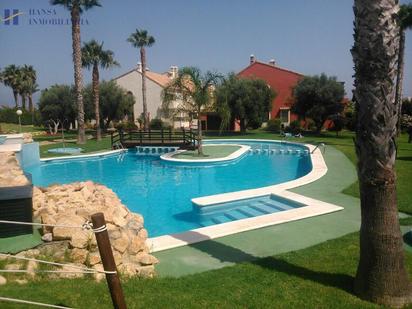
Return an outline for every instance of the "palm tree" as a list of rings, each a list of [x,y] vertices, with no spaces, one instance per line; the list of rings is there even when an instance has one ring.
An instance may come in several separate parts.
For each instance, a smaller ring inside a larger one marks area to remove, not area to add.
[[[19,67],[13,64],[6,67],[5,67],[1,75],[2,75],[2,81],[4,85],[11,88],[12,89],[16,108],[18,107],[18,96],[19,92],[18,88],[19,84]]]
[[[100,115],[99,104],[99,67],[106,69],[114,66],[118,66],[120,64],[114,60],[114,53],[110,50],[103,50],[103,43],[99,44],[96,40],[92,40],[84,44],[82,51],[82,65],[88,69],[92,68],[92,85],[93,99],[95,107],[95,116],[97,132],[96,133],[96,138],[99,142],[101,139]]]
[[[404,75],[404,65],[405,43],[405,39],[406,35],[405,34],[406,30],[412,29],[412,4],[406,4],[400,6],[399,14],[399,25],[400,23],[399,31],[400,33],[398,57],[399,57],[397,69],[396,88],[396,102],[398,106],[399,111],[397,128],[398,130],[397,134],[399,135],[401,131],[400,128],[401,123],[402,97],[402,90]]]
[[[155,42],[154,36],[150,36],[146,30],[142,30],[136,29],[136,31],[130,35],[127,41],[131,43],[135,48],[140,48],[140,55],[142,67],[142,73],[141,71],[142,81],[142,91],[143,113],[143,118],[144,130],[148,129],[149,122],[147,109],[146,94],[146,54],[145,47],[151,47]]]
[[[80,14],[84,11],[100,5],[99,0],[51,0],[51,5],[61,5],[70,11],[71,15],[72,31],[72,45],[73,53],[74,73],[75,93],[77,106],[78,134],[77,142],[80,144],[85,144],[86,142],[84,118],[84,108],[82,92],[83,88],[82,63],[81,56],[81,48],[80,25]]]
[[[395,84],[399,42],[399,32],[396,13],[399,9],[398,0],[355,0],[354,10],[355,16],[354,44],[352,51],[355,67],[355,86],[354,95],[357,103],[357,128],[355,144],[358,160],[358,174],[360,186],[361,206],[360,257],[354,285],[355,292],[362,298],[385,305],[400,307],[412,301],[412,288],[405,266],[402,235],[400,230],[396,200],[396,176],[394,168],[396,153],[395,137],[398,109],[395,103]]]
[[[36,83],[36,78],[37,78],[35,69],[30,65],[25,65],[19,69],[18,86],[18,90],[21,97],[21,103],[22,109],[26,110],[26,98],[29,98],[29,109],[32,113],[33,110],[32,93],[33,88]]]
[[[208,72],[202,75],[200,69],[193,67],[185,67],[179,70],[178,75],[169,85],[165,87],[162,93],[163,103],[163,108],[167,111],[171,111],[179,114],[184,113],[190,115],[196,115],[197,119],[198,137],[197,135],[198,147],[198,155],[203,156],[202,145],[202,138],[201,115],[202,111],[208,107],[213,105],[214,95],[213,91],[222,78],[219,74]]]

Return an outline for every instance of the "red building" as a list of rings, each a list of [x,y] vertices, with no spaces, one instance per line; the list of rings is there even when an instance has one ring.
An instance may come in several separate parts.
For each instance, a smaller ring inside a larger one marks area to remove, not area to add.
[[[270,87],[276,91],[277,95],[273,101],[272,110],[269,116],[270,119],[276,118],[280,118],[284,125],[289,125],[290,122],[298,119],[297,115],[290,112],[291,107],[293,103],[293,97],[292,92],[293,88],[304,75],[276,66],[275,60],[272,60],[268,63],[258,62],[252,54],[250,57],[250,65],[238,73],[238,76],[248,78],[256,78],[264,80]]]

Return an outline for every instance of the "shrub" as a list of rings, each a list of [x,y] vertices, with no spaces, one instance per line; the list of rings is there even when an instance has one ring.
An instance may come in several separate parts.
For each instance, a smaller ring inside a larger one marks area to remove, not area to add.
[[[338,114],[337,114],[330,116],[330,119],[333,123],[332,127],[328,129],[330,130],[328,131],[332,131],[336,132],[337,137],[338,136],[340,131],[342,131],[345,126],[345,119],[342,115]]]
[[[149,128],[153,130],[159,130],[164,128],[165,126],[164,127],[164,122],[160,119],[155,118],[150,121]]]
[[[300,122],[301,121],[295,120],[291,122],[290,122],[289,126],[285,128],[285,131],[293,134],[297,134],[301,132],[301,126]]]
[[[281,128],[281,120],[279,119],[270,119],[267,123],[266,130],[270,132],[280,132]]]
[[[0,107],[0,122],[18,124],[19,120],[18,119],[18,115],[16,114],[17,108],[13,108],[5,106]],[[22,110],[23,114],[20,116],[21,124],[24,125],[36,125],[36,126],[41,124],[41,118],[39,113],[37,109],[36,111],[35,109],[34,114],[26,110]]]
[[[115,128],[118,130],[129,131],[133,130],[137,130],[138,128],[138,126],[132,121],[128,121],[126,122],[120,122],[115,125]]]

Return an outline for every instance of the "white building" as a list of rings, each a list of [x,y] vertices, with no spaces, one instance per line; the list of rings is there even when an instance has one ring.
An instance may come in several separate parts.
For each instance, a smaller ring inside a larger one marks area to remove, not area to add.
[[[177,128],[184,127],[188,128],[190,124],[190,119],[185,114],[169,116],[162,110],[162,90],[178,75],[178,67],[174,66],[171,66],[169,71],[164,73],[156,73],[149,70],[146,71],[146,97],[149,120],[157,118],[167,122]],[[125,89],[133,95],[135,99],[134,112],[134,120],[136,124],[143,111],[142,94],[142,66],[139,62],[137,67],[113,79],[118,85]]]

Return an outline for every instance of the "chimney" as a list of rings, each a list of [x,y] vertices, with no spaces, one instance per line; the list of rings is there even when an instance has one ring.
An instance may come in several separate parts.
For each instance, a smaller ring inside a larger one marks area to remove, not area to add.
[[[140,62],[137,63],[137,69],[136,67],[137,71],[141,73],[142,71],[142,63]]]
[[[250,64],[254,64],[252,63],[256,62],[256,59],[254,55],[252,53],[250,56]]]
[[[176,66],[171,66],[169,72],[169,76],[170,74],[171,79],[175,79],[177,77],[178,73],[178,67]]]
[[[271,59],[269,62],[269,63],[271,66],[275,66],[276,62],[275,63],[275,59]]]

